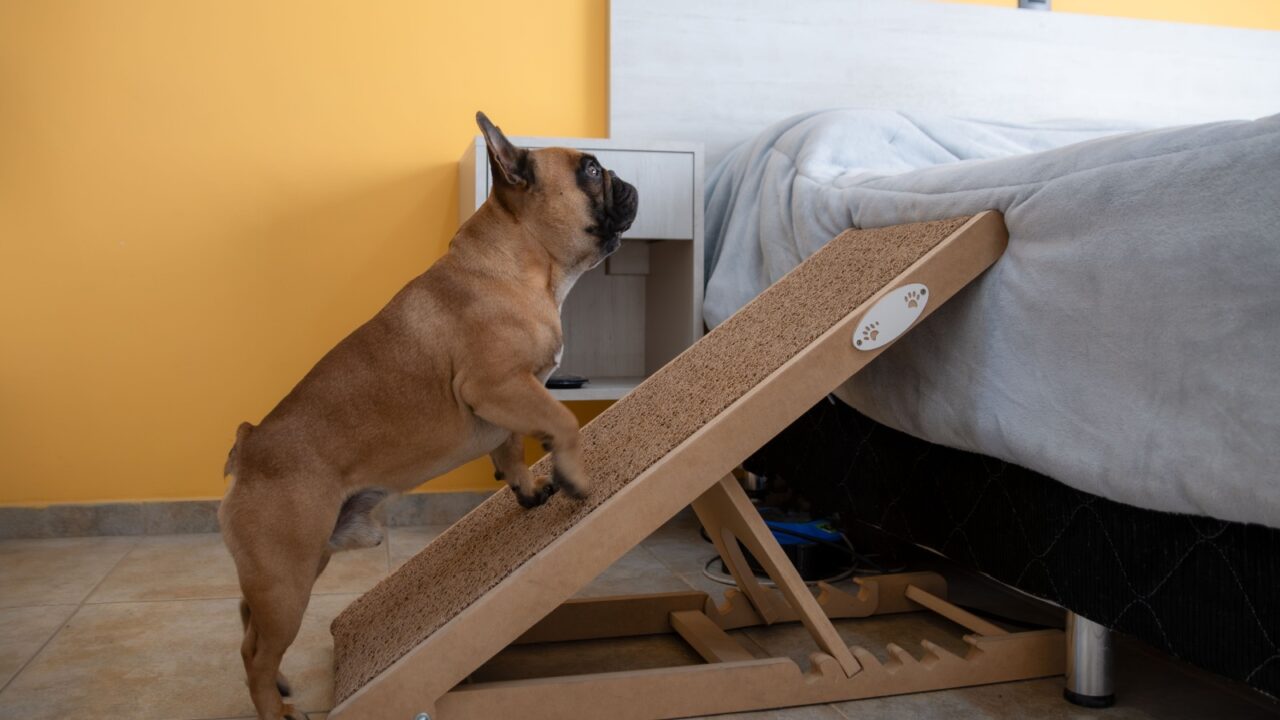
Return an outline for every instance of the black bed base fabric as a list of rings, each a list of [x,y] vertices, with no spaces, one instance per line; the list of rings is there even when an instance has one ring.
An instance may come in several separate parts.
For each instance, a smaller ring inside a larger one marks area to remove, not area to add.
[[[951,559],[1119,631],[1137,637],[1184,660],[1274,696],[1280,692],[1280,530],[1127,506],[1085,493],[1027,469],[984,456],[934,445],[876,423],[831,397],[816,406],[747,462],[748,469],[787,481],[818,509],[838,514],[847,526],[869,525],[893,537],[939,551]]]

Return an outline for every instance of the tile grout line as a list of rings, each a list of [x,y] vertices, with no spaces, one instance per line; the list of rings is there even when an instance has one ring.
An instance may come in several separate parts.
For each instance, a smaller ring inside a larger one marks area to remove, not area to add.
[[[124,560],[137,546],[136,538],[129,547],[81,599],[76,605],[75,609],[67,617],[49,636],[40,646],[14,673],[11,678],[0,687],[0,694],[4,693],[25,671],[48,646],[67,626],[78,614],[84,607],[89,596],[98,589],[105,580]]]
[[[34,660],[38,657],[57,634],[61,632],[80,610],[78,605],[76,609],[71,611],[63,621],[54,629],[40,646],[12,675],[3,685],[0,685],[0,696],[12,685]],[[62,605],[30,606],[24,607],[66,607],[70,604],[64,604]]]
[[[136,537],[131,545],[97,582],[92,587],[82,598],[77,609],[76,614],[88,603],[88,599],[101,587],[106,580],[125,560],[137,548],[139,543]]]
[[[669,563],[653,548],[646,547],[668,570],[684,579],[684,575],[693,573],[687,573]],[[703,541],[699,534],[698,539],[698,545],[704,545],[709,554],[707,556],[708,560],[717,555],[714,547],[711,543]],[[644,547],[649,538],[646,538],[646,540],[642,542],[640,546]]]
[[[844,713],[842,709],[834,704],[830,703],[826,705],[831,709],[841,718],[845,720],[853,720],[850,716]]]
[[[680,571],[667,562],[664,558],[651,548],[646,547],[643,543],[636,547],[643,547],[656,557],[660,564],[670,572],[677,576],[683,575]]]
[[[646,547],[642,543],[636,545],[631,551],[642,551],[641,554],[646,555],[664,569],[673,575],[678,576],[678,574],[663,562],[661,558],[651,549]]]

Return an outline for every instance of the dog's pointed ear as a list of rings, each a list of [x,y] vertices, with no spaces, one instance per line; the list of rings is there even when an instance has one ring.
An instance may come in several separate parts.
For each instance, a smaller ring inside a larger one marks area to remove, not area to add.
[[[527,150],[515,146],[507,138],[489,119],[483,112],[477,112],[476,121],[485,139],[489,158],[495,180],[520,189],[526,188],[532,183],[531,170]]]

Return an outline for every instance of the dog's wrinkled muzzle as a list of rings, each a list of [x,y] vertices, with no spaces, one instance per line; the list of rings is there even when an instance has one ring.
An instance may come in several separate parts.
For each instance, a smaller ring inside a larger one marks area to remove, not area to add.
[[[634,221],[638,207],[638,192],[635,187],[619,178],[611,170],[607,172],[608,179],[605,190],[606,197],[605,218],[602,248],[603,254],[607,255],[615,251],[621,243],[621,235],[629,229]]]
[[[608,210],[610,222],[616,232],[620,234],[629,229],[635,218],[638,206],[638,192],[635,187],[617,177],[613,171],[608,172],[610,180],[609,187],[611,196]]]

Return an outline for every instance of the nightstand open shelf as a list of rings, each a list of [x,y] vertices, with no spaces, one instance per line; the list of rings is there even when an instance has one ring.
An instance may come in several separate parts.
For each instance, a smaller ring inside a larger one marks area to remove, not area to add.
[[[703,211],[703,173],[701,145],[686,143],[623,143],[615,140],[511,137],[512,142],[523,147],[569,146],[594,154],[603,165],[637,187],[640,196],[637,218],[617,253],[581,277],[562,307],[565,348],[558,372],[590,378],[584,388],[552,390],[553,395],[562,400],[610,400],[620,398],[698,339],[702,335]],[[476,136],[460,160],[459,219],[463,222],[488,196],[492,181],[482,138]]]

